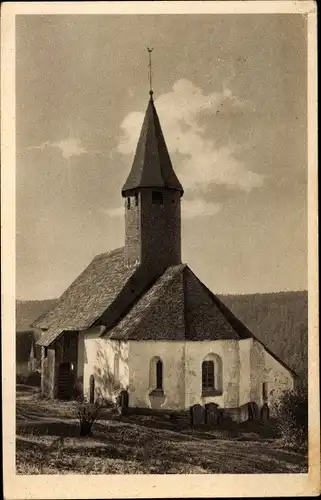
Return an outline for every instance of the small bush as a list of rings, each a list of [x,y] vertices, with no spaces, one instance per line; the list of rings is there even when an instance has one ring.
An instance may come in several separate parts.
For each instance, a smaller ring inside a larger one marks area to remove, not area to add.
[[[308,395],[307,388],[301,387],[294,391],[289,390],[285,391],[275,405],[275,411],[276,423],[281,435],[284,439],[286,445],[293,447],[300,446],[307,446],[308,434]]]
[[[88,403],[86,400],[77,402],[77,416],[79,420],[80,426],[80,436],[92,436],[92,427],[95,421],[99,417],[100,406],[97,402],[93,403]]]

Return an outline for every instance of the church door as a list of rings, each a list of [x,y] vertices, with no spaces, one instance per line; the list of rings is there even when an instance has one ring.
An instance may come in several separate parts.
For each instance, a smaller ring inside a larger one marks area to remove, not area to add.
[[[58,379],[58,399],[68,400],[72,398],[73,392],[74,380],[72,368],[70,362],[64,362],[59,364]]]

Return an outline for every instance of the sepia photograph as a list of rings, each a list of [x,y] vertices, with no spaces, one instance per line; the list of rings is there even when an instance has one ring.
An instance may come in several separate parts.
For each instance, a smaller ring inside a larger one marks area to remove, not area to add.
[[[308,15],[306,11],[235,11],[153,11],[150,1],[145,9],[124,13],[111,6],[104,12],[57,11],[17,12],[14,17],[14,135],[13,212],[14,221],[13,290],[11,295],[12,331],[1,331],[12,339],[12,381],[15,477],[80,475],[145,476],[212,475],[260,476],[307,475],[320,459],[313,455],[311,440],[318,441],[318,417],[312,418],[311,387],[318,392],[316,256],[316,245],[310,242],[316,228],[316,190],[317,166],[309,138]],[[313,381],[310,375],[311,349],[315,352]],[[306,2],[314,14],[314,3]],[[240,2],[216,2],[234,5]]]

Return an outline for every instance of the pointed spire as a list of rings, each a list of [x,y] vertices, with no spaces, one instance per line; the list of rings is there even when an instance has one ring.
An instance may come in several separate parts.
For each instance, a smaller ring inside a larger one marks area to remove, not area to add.
[[[125,196],[125,192],[131,190],[141,188],[166,188],[180,191],[183,195],[183,188],[178,179],[174,171],[165,141],[153,99],[151,94],[145,115],[132,167],[128,177],[122,189],[123,196]]]
[[[140,188],[166,188],[180,191],[182,196],[184,191],[174,171],[165,141],[153,99],[152,78],[151,53],[153,49],[148,48],[149,58],[149,81],[150,87],[149,94],[150,96],[142,127],[132,167],[128,177],[122,189],[123,196],[125,196],[125,192]]]

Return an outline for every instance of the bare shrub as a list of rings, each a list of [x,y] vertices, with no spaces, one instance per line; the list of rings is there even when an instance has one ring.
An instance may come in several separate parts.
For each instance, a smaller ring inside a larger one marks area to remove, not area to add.
[[[308,434],[308,395],[307,388],[302,386],[294,391],[288,390],[284,391],[282,395],[275,405],[275,415],[278,429],[287,446],[295,447],[300,446],[307,446]]]
[[[85,400],[80,400],[76,402],[77,416],[79,420],[80,428],[80,436],[84,437],[87,436],[92,436],[92,427],[94,423],[97,419],[99,415],[100,410],[100,406],[98,402],[90,403]]]

